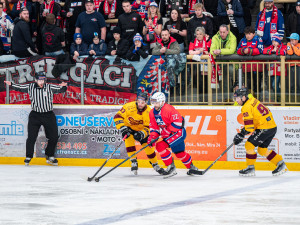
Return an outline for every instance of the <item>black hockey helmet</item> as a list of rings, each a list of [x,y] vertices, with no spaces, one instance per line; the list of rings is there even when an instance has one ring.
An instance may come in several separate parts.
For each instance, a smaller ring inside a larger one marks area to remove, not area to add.
[[[239,88],[241,89],[237,89],[234,94],[234,98],[239,97],[243,98],[242,97],[244,96],[247,97],[248,95],[248,89],[246,88]]]
[[[44,72],[36,72],[35,75],[35,79],[38,80],[46,80],[46,76]]]
[[[148,93],[146,92],[139,92],[137,96],[137,101],[139,99],[145,101],[147,104],[148,100]]]

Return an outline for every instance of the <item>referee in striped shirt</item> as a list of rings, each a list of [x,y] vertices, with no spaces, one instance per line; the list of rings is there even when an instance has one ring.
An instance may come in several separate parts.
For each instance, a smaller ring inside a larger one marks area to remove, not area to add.
[[[24,85],[18,84],[14,84],[9,81],[4,81],[7,85],[11,86],[14,90],[22,92],[28,93],[30,98],[32,110],[29,115],[28,126],[28,137],[26,143],[26,154],[25,165],[29,165],[34,153],[34,147],[38,134],[40,128],[43,124],[45,131],[46,137],[49,141],[45,150],[46,160],[47,163],[53,165],[58,165],[58,160],[54,157],[55,149],[58,139],[58,129],[56,121],[56,117],[53,111],[53,94],[66,92],[67,88],[67,83],[63,82],[59,85],[47,84],[46,81],[46,77],[43,72],[39,72],[35,74],[35,83],[25,84]]]

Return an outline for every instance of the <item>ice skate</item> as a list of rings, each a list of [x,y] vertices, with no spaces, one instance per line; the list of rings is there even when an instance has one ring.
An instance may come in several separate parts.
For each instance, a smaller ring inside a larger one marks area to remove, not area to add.
[[[287,169],[285,162],[284,164],[284,161],[279,161],[281,162],[278,162],[276,169],[273,171],[272,172],[273,176],[278,176],[288,171],[288,167]]]
[[[188,175],[202,175],[202,173],[203,172],[199,171],[199,169],[192,164],[191,165],[191,166],[188,171],[187,174]]]
[[[134,175],[138,175],[138,171],[137,173],[138,168],[138,164],[137,159],[131,159],[131,171]]]
[[[244,169],[239,171],[239,175],[242,176],[255,176],[255,169],[254,165],[249,165],[248,167]]]
[[[50,157],[46,156],[46,162],[51,165],[56,166],[58,166],[58,160],[53,156]]]
[[[29,166],[29,164],[31,160],[31,158],[27,157],[26,157],[25,161],[24,159],[25,166]]]
[[[174,162],[174,160],[167,168],[165,171],[164,175],[164,179],[174,176],[177,174],[176,169]]]
[[[153,165],[150,161],[150,163],[156,172],[157,172],[161,175],[163,175],[167,172],[165,170],[158,165],[158,163],[154,163]]]

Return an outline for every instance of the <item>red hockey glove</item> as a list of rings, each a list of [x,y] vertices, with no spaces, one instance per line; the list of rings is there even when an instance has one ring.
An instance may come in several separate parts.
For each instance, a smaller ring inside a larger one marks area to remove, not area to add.
[[[159,137],[159,134],[155,132],[151,132],[148,138],[147,144],[153,146],[151,147],[155,146],[155,143],[156,141],[152,143],[152,141],[153,141]]]

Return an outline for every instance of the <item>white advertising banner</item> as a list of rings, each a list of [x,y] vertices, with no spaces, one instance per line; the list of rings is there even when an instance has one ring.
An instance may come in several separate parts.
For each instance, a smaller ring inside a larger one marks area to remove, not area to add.
[[[121,140],[119,132],[115,128],[113,121],[114,114],[119,110],[120,106],[55,106],[55,110],[60,136],[57,147],[57,158],[106,158],[107,156]],[[188,136],[186,140],[186,150],[190,152],[194,160],[205,161],[212,161],[218,157],[232,142],[235,135],[243,126],[243,120],[241,112],[241,107],[208,107],[204,106],[198,107],[185,107],[181,106],[176,108],[185,116],[186,122],[186,127]],[[0,157],[25,157],[27,132],[28,116],[31,110],[29,105],[24,106],[16,105],[7,106],[2,105],[0,108]],[[269,107],[278,126],[277,133],[270,144],[269,149],[273,150],[281,155],[286,162],[293,162],[300,163],[300,107]],[[222,159],[225,161],[245,161],[246,152],[244,146],[245,142],[249,136],[248,134],[241,144],[230,149],[227,154]],[[36,157],[44,157],[44,149],[46,145],[46,141],[43,129],[41,129],[36,144]],[[204,132],[197,130],[198,137],[192,135],[195,129],[197,120],[199,125],[203,129],[211,131],[218,130],[218,135],[208,135]],[[123,144],[120,150],[115,156],[117,158],[123,158],[127,156]],[[196,149],[197,142],[206,143],[210,143],[210,145],[201,145],[197,151],[203,153],[198,155],[190,149]],[[265,158],[258,156],[257,161],[267,162]],[[216,143],[215,147],[212,143]]]
[[[286,162],[300,162],[300,107],[269,107],[273,115],[275,121],[277,125],[277,132],[271,143],[269,147],[270,150],[274,150],[275,152],[280,154]],[[227,145],[231,144],[235,135],[243,126],[243,120],[241,112],[241,107],[227,107]],[[233,146],[232,150],[227,152],[227,161],[245,161],[246,152],[244,146],[245,142],[249,136],[248,134],[244,139],[244,140],[241,144],[237,146]],[[258,155],[257,162],[262,161],[263,162],[267,161],[265,158]]]

